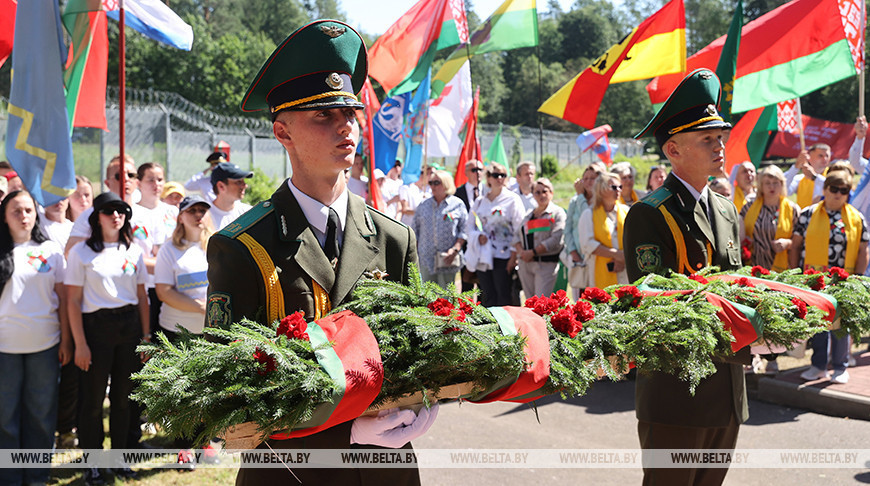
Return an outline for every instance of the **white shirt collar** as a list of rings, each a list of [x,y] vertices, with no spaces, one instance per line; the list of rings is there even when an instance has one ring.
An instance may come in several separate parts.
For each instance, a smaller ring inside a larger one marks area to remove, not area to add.
[[[676,178],[685,186],[696,201],[703,199],[706,205],[709,199],[708,190],[708,186],[705,185],[701,192],[698,191],[692,186],[684,180],[672,172],[675,178]]]
[[[327,228],[327,221],[329,212],[328,208],[331,207],[337,212],[340,221],[339,234],[339,241],[341,241],[347,217],[348,197],[347,190],[342,191],[338,198],[329,207],[305,194],[300,190],[288,178],[288,186],[299,204],[309,224],[316,230],[325,236]]]

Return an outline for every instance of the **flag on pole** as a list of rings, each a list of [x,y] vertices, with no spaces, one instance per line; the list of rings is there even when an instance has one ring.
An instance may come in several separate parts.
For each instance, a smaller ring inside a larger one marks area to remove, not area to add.
[[[737,60],[743,23],[743,7],[742,0],[738,0],[735,10],[716,69],[716,74],[720,81],[722,88],[722,95],[720,99],[720,107],[719,111],[724,121],[731,123],[731,106],[733,97],[734,83],[736,74]]]
[[[793,0],[747,24],[743,28],[732,103],[732,113],[738,113],[799,97],[855,74],[855,64],[845,33],[837,0]],[[647,90],[654,105],[662,104],[683,78],[685,74],[699,68],[715,69],[726,38],[722,36],[689,58],[685,72],[657,77],[648,84]]]
[[[13,0],[0,0],[0,66],[2,66],[12,51],[13,45],[16,10],[17,1]]]
[[[479,141],[476,135],[476,129],[478,116],[479,96],[479,85],[475,91],[472,106],[465,121],[466,132],[462,148],[460,153],[454,178],[455,186],[459,187],[467,182],[464,169],[466,163],[471,160],[476,159],[480,159],[481,150]]]
[[[71,194],[76,186],[71,142],[69,134],[62,75],[65,53],[59,8],[56,0],[27,0],[19,3],[16,14],[15,48],[12,54],[12,67],[13,75],[8,106],[8,119],[6,139],[6,156],[28,190],[42,206],[52,205]]]
[[[421,0],[399,18],[369,49],[369,75],[378,81],[390,97],[412,91],[422,82],[438,50],[468,42],[468,31],[463,0]]]
[[[609,124],[605,124],[582,133],[577,137],[576,142],[582,153],[585,152],[591,148],[603,137],[612,132],[612,128]]]
[[[503,125],[499,122],[499,127],[484,159],[485,164],[492,162],[498,163],[506,167],[508,166],[508,158],[503,144],[502,135]]]
[[[605,134],[592,145],[592,149],[593,151],[605,165],[610,166],[613,162],[612,157],[616,150],[616,146],[610,143],[606,134]]]
[[[461,45],[452,53],[432,79],[432,97],[437,98],[448,83],[453,79],[465,62],[475,55],[502,50],[507,50],[538,45],[538,28],[537,21],[536,0],[506,0],[471,36],[468,45]]]
[[[558,117],[584,127],[594,127],[600,105],[609,84],[653,77],[667,73],[681,72],[686,69],[685,38],[685,14],[682,0],[672,0],[648,18],[542,104],[538,111]]]
[[[64,72],[64,83],[66,87],[66,104],[70,123],[69,130],[71,134],[74,126],[107,129],[105,110],[106,86],[106,74],[108,63],[107,17],[100,0],[69,0],[63,14],[63,21],[71,40],[67,62]]]
[[[374,176],[375,162],[375,153],[373,133],[373,122],[376,111],[374,105],[380,106],[369,79],[367,76],[361,95],[362,101],[365,107],[365,123],[363,135],[364,139],[364,146],[367,150],[368,158],[369,188],[369,197],[371,206],[377,210],[383,211],[386,206],[377,181]]]
[[[419,178],[422,167],[425,136],[425,127],[428,114],[428,108],[431,73],[429,69],[427,75],[417,89],[409,105],[409,112],[404,126],[405,158],[402,174],[403,182],[407,184],[415,182]]]
[[[193,31],[191,26],[185,22],[165,4],[158,0],[124,0],[125,16],[125,25],[152,39],[183,50],[191,50],[193,39]],[[117,21],[119,17],[119,0],[102,0],[104,7],[108,12],[108,16]],[[92,2],[100,0],[89,0]]]
[[[404,118],[408,111],[411,93],[404,94],[388,98],[382,103],[381,108],[375,115],[372,124],[373,142],[376,155],[375,159],[375,167],[386,173],[393,167],[395,161],[399,143],[402,139]]]
[[[730,174],[733,167],[746,161],[752,161],[757,167],[763,158],[767,147],[771,132],[777,129],[777,113],[775,105],[755,109],[745,113],[732,129],[729,139],[726,143],[725,150],[725,172]]]
[[[473,99],[469,62],[465,61],[456,76],[444,87],[439,97],[431,101],[429,106],[428,135],[428,156],[433,157],[459,156],[462,144],[459,134],[463,122],[467,117],[472,105]]]
[[[865,4],[862,0],[838,0],[838,4],[845,33],[846,38],[849,44],[850,50],[855,63],[856,72],[860,74],[863,70],[864,62],[864,34],[866,26],[866,18],[864,10]]]

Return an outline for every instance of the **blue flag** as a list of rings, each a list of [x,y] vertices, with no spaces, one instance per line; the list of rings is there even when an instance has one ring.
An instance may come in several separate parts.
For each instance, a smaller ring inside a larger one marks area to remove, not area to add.
[[[420,175],[423,157],[425,133],[425,123],[428,116],[428,104],[430,93],[431,67],[426,76],[420,84],[410,103],[409,114],[406,118],[406,123],[404,129],[405,154],[405,162],[402,173],[404,185],[417,181]]]
[[[411,93],[405,93],[387,99],[383,102],[380,109],[374,117],[373,128],[373,133],[375,153],[375,167],[386,173],[394,166],[399,143],[402,138],[404,118],[408,111]]]
[[[54,204],[72,193],[76,186],[72,149],[63,83],[63,68],[66,50],[63,44],[62,29],[57,0],[30,0],[18,3],[12,60],[13,77],[8,108],[9,113],[6,142],[6,156],[28,190],[40,204],[46,206]]]

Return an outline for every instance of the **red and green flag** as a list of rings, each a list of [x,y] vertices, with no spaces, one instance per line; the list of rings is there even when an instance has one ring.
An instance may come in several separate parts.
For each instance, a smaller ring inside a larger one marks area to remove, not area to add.
[[[107,17],[101,0],[69,0],[62,16],[64,25],[70,36],[71,42],[64,73],[64,82],[66,89],[66,97],[71,133],[74,126],[107,129],[105,113],[106,77],[108,58]]]
[[[594,127],[600,105],[609,84],[649,78],[667,73],[683,72],[686,68],[685,25],[684,5],[682,0],[672,0],[661,9],[645,20],[621,40],[542,104],[538,111],[558,117],[587,128]]]
[[[537,21],[536,0],[506,0],[472,35],[467,45],[460,46],[451,54],[431,80],[431,95],[433,99],[438,98],[444,88],[454,77],[467,60],[477,54],[535,46],[538,45],[538,28]]]
[[[794,0],[745,25],[742,32],[732,103],[732,113],[744,112],[801,96],[855,74],[856,69],[837,0]],[[715,69],[728,36],[722,36],[689,58],[685,72],[657,77],[647,87],[653,105],[663,103],[683,78],[685,73],[700,68]]]
[[[538,218],[531,220],[526,224],[527,232],[530,233],[542,232],[551,230],[551,226],[554,221],[548,218]]]
[[[746,112],[734,126],[725,147],[725,157],[726,161],[725,172],[730,173],[733,167],[745,161],[752,161],[757,167],[763,158],[771,132],[777,130],[777,113],[776,104],[767,107],[759,108]]]
[[[421,0],[398,19],[369,49],[369,75],[380,83],[390,97],[415,90],[426,76],[437,51],[449,47],[468,42],[468,31],[463,0]]]

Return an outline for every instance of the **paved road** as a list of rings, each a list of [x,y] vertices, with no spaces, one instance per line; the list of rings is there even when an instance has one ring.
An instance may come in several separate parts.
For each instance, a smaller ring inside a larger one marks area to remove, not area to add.
[[[604,381],[596,384],[587,396],[567,401],[549,398],[539,401],[537,412],[541,424],[536,421],[536,413],[525,405],[499,403],[480,405],[465,403],[442,406],[437,420],[428,433],[414,442],[416,448],[507,449],[528,448],[532,449],[561,448],[638,449],[634,409],[634,382],[615,383]],[[833,417],[759,402],[750,401],[750,421],[741,427],[737,449],[787,449],[810,448],[841,449],[870,449],[870,422]],[[635,469],[422,469],[421,476],[423,486],[528,485],[570,484],[587,485],[640,485],[642,472]],[[870,463],[861,469],[731,469],[724,484],[732,486],[757,485],[841,485],[870,484]]]

